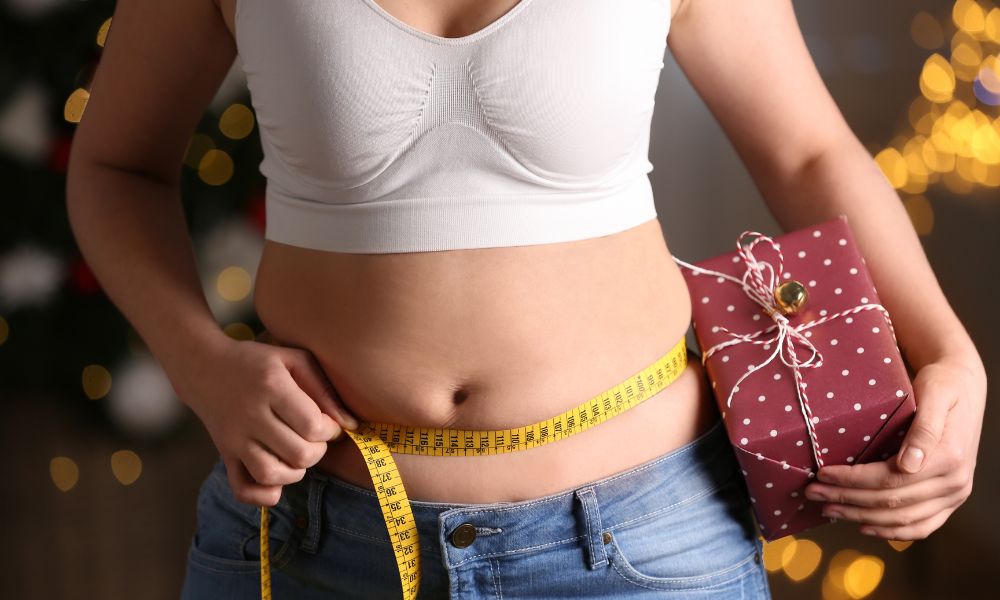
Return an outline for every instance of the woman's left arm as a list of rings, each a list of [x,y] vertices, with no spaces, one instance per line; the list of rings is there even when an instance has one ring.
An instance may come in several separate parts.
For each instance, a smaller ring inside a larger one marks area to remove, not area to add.
[[[668,43],[679,66],[723,128],[780,226],[787,232],[846,214],[881,300],[891,316],[900,350],[916,373],[913,385],[917,411],[898,455],[884,462],[824,467],[806,491],[807,498],[828,501],[828,514],[863,523],[862,532],[893,539],[924,538],[939,527],[970,494],[986,398],[985,367],[970,337],[943,293],[900,199],[870,155],[851,130],[818,73],[803,40],[790,0],[736,4],[725,0],[684,0],[671,25]]]

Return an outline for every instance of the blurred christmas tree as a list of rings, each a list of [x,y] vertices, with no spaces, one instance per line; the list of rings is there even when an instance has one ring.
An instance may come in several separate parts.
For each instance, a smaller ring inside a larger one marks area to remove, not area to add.
[[[114,1],[10,0],[0,8],[0,177],[5,182],[0,223],[0,380],[4,396],[28,389],[49,391],[70,402],[92,402],[95,415],[128,434],[156,437],[170,432],[185,414],[170,385],[143,342],[106,295],[81,256],[68,223],[65,199],[67,158],[75,127],[86,107],[88,90],[111,24]],[[183,165],[182,196],[208,301],[223,328],[233,337],[252,338],[261,328],[252,308],[251,291],[264,231],[263,179],[258,170],[261,152],[240,64],[236,62],[191,138]]]

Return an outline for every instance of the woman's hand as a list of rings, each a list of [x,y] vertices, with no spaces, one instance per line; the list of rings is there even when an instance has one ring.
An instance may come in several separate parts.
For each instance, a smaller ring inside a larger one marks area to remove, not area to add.
[[[234,496],[238,501],[249,504],[274,506],[280,498],[282,486],[302,480],[306,468],[316,464],[326,452],[328,442],[341,436],[343,427],[354,431],[358,426],[357,420],[348,412],[314,356],[306,350],[252,341],[226,340],[214,345],[193,361],[194,366],[172,380],[178,394],[202,421],[223,459]]]
[[[885,461],[853,465],[833,465],[820,468],[818,475],[819,482],[806,486],[806,498],[825,501],[824,515],[862,522],[861,532],[889,539],[902,540],[923,539],[939,527],[970,496],[982,423],[986,394],[986,377],[981,362],[971,363],[955,355],[926,365],[919,370],[913,384],[917,411],[898,454]]]

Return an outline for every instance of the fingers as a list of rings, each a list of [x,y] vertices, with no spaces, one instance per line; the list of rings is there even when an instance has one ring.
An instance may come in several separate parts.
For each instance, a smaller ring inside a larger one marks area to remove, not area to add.
[[[933,498],[907,506],[894,508],[877,508],[865,507],[848,504],[826,504],[822,511],[823,516],[840,518],[866,524],[890,527],[910,525],[930,518],[947,509],[952,507],[958,503],[949,496]]]
[[[864,525],[860,527],[860,532],[866,535],[872,535],[891,540],[916,540],[926,538],[946,521],[954,510],[954,508],[942,511],[924,520],[907,525],[897,526]]]
[[[284,463],[267,448],[256,440],[251,440],[243,456],[243,463],[255,482],[267,486],[279,486],[300,481],[305,475],[305,468],[295,468]]]
[[[254,438],[258,440],[288,466],[303,469],[310,467],[318,462],[327,451],[327,443],[323,441],[310,441],[304,438],[276,415],[272,413],[272,417],[259,424],[261,430],[250,433]],[[324,419],[334,427],[338,427],[328,416],[322,415]]]
[[[328,441],[339,436],[341,432],[340,426],[329,415],[322,412],[316,404],[300,392],[279,394],[271,403],[272,410],[277,417],[304,440],[311,442],[319,442]]]
[[[283,355],[288,359],[286,365],[293,379],[300,389],[319,407],[322,412],[331,416],[344,428],[354,431],[359,425],[357,420],[345,407],[328,378],[316,359],[309,351],[290,347],[288,352]]]
[[[952,462],[942,456],[933,458],[919,473],[909,473],[901,470],[896,460],[892,459],[867,463],[859,463],[851,465],[828,465],[820,468],[816,478],[821,482],[847,487],[871,489],[884,489],[899,488],[921,480],[941,475],[947,472],[947,466]]]
[[[947,384],[948,379],[933,379],[934,372],[922,378],[918,377],[914,380],[914,390],[916,406],[916,413],[897,457],[899,468],[905,472],[914,473],[920,470],[926,462],[926,458],[935,450],[943,434],[948,414],[957,400],[957,391]]]
[[[281,486],[263,485],[256,482],[252,477],[244,465],[239,459],[223,456],[223,461],[225,465],[229,484],[237,501],[247,504],[273,506],[277,504],[280,499],[281,491]]]
[[[814,501],[822,501],[840,504],[849,504],[861,507],[893,509],[902,508],[955,492],[944,477],[935,477],[898,488],[876,489],[844,487],[811,482],[805,489],[805,497]]]

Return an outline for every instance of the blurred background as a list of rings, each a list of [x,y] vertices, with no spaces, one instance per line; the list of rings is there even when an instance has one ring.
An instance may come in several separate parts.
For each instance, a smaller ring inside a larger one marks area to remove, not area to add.
[[[178,401],[153,356],[104,294],[75,247],[64,208],[66,158],[115,4],[110,0],[0,0],[0,177],[4,182],[0,219],[0,398],[7,409],[0,423],[0,443],[8,470],[0,494],[6,541],[0,550],[5,596],[23,598],[177,598],[194,524],[197,489],[217,455],[201,423]],[[969,330],[991,375],[1000,363],[998,258],[1000,221],[1000,8],[986,0],[841,0],[837,2],[794,2],[805,39],[828,87],[850,125],[899,194],[951,304]],[[973,495],[941,528],[924,541],[893,543],[859,534],[852,523],[833,524],[768,544],[765,558],[775,598],[993,598],[1000,583],[1000,522],[989,499],[1000,493],[993,436],[1000,435],[998,411],[987,411]],[[252,288],[264,232],[263,180],[257,169],[261,154],[252,110],[238,60],[192,137],[184,163],[184,199],[206,296],[222,327],[233,337],[253,340],[263,329],[252,308]],[[667,51],[657,98],[650,153],[659,216],[673,254],[692,263],[729,250],[742,229],[781,234],[733,148]]]

